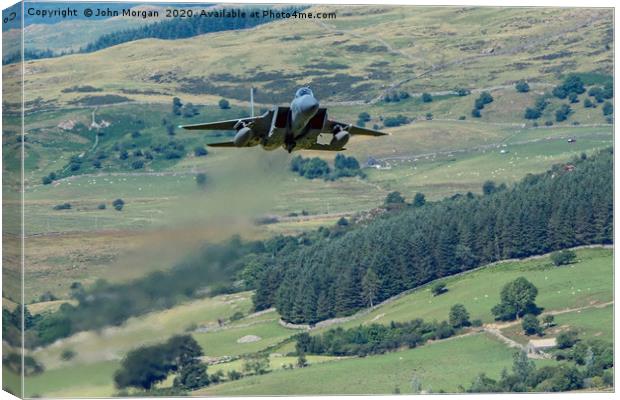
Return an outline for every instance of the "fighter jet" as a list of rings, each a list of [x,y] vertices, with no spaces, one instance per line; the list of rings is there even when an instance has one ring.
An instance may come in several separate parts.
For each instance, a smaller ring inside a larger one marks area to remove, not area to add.
[[[278,106],[257,117],[253,117],[253,100],[252,102],[252,117],[190,125],[181,125],[180,128],[191,130],[232,130],[237,131],[232,141],[208,144],[212,147],[251,147],[260,145],[266,150],[272,150],[281,147],[290,152],[307,149],[311,150],[342,151],[352,135],[381,136],[389,134],[378,131],[336,121],[329,119],[326,108],[321,108],[318,101],[308,86],[298,89],[290,106]],[[326,143],[319,143],[319,137],[325,139]]]

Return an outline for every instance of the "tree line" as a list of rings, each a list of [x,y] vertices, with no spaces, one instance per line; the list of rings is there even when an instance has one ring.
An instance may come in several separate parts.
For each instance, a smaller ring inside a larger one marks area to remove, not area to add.
[[[268,18],[262,16],[262,9],[250,8],[245,8],[244,11],[249,14],[253,12],[258,13],[259,17],[255,18],[205,18],[197,15],[189,18],[174,18],[138,27],[105,34],[94,41],[85,45],[77,51],[66,50],[60,51],[54,51],[50,49],[24,49],[23,60],[30,60],[57,57],[78,53],[89,53],[120,44],[142,39],[153,38],[171,40],[187,38],[209,33],[250,28],[273,21]],[[22,52],[14,52],[2,58],[3,65],[14,63],[22,59]],[[278,8],[279,11],[291,13],[304,10],[307,6],[298,5],[294,6]]]
[[[607,149],[592,157],[582,156],[571,161],[572,168],[556,165],[546,173],[527,176],[512,188],[487,184],[483,195],[459,195],[434,203],[426,202],[423,206],[402,208],[361,227],[351,227],[337,238],[329,235],[280,255],[256,269],[254,304],[257,311],[275,306],[286,321],[297,323],[314,323],[329,318],[351,314],[360,309],[438,278],[451,275],[502,259],[525,257],[580,245],[612,242],[613,199],[612,192],[612,149]],[[364,277],[370,268],[378,279],[372,294],[364,290]],[[514,309],[497,310],[498,314],[514,314]]]

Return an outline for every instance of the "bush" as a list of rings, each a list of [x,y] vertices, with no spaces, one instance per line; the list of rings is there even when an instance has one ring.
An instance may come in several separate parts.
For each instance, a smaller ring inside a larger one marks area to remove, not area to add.
[[[554,96],[563,99],[570,95],[572,92],[578,95],[585,92],[585,88],[583,83],[580,77],[576,75],[569,75],[563,82],[563,83],[555,87],[552,92]]]
[[[442,294],[448,291],[444,282],[436,282],[436,283],[432,285],[431,290],[432,294],[435,296],[441,295]]]
[[[552,315],[545,315],[542,320],[543,323],[546,329],[547,328],[552,327],[554,324],[554,316]]]
[[[237,321],[243,318],[244,318],[244,316],[243,312],[239,311],[237,311],[230,317],[230,321]]]
[[[585,109],[586,108],[592,108],[593,106],[593,104],[591,100],[589,99],[585,99],[583,103]]]
[[[456,94],[461,97],[469,95],[472,92],[468,89],[462,88],[459,88],[455,89]]]
[[[106,209],[106,205],[105,203],[101,203],[96,207],[100,210],[104,210]]]
[[[564,250],[553,253],[551,256],[551,259],[554,264],[554,265],[558,266],[565,265],[572,263],[576,259],[576,255],[574,251],[568,250]]]
[[[421,98],[424,103],[432,102],[433,100],[432,95],[426,92],[422,94]]]
[[[384,120],[384,125],[387,127],[394,127],[404,125],[409,123],[410,119],[403,115],[399,115],[395,117],[386,117]]]
[[[538,109],[534,108],[531,108],[527,107],[525,111],[524,116],[525,119],[536,119],[540,118],[541,114],[541,113]]]
[[[61,360],[65,361],[69,361],[71,360],[77,355],[76,352],[70,349],[66,349],[62,351],[60,356]]]
[[[612,103],[608,102],[605,102],[602,110],[604,116],[607,116],[613,114],[613,107]]]
[[[54,210],[64,210],[71,209],[71,207],[72,207],[70,203],[61,203],[63,204],[59,204],[53,207]]]
[[[115,210],[120,211],[123,209],[125,202],[121,199],[120,198],[113,201],[112,204]]]
[[[54,181],[48,176],[46,176],[42,178],[42,184],[45,185],[51,184]]]
[[[557,347],[560,349],[565,349],[573,347],[579,340],[577,331],[572,330],[560,333],[556,338]]]
[[[567,104],[563,104],[555,113],[556,121],[559,122],[565,121],[572,112],[571,108]]]
[[[233,381],[238,380],[243,376],[242,373],[239,372],[235,370],[230,370],[227,372],[227,376],[230,381]]]
[[[472,320],[471,323],[472,327],[481,327],[483,324],[482,320],[478,319],[474,319],[476,320]]]
[[[433,114],[429,112],[429,113],[426,114],[425,117],[426,120],[432,120],[433,118]]]
[[[575,93],[570,93],[568,96],[569,102],[572,103],[577,103],[579,102],[578,97],[579,96]]]
[[[397,191],[394,191],[389,193],[386,197],[383,203],[387,206],[392,205],[405,204],[405,200],[401,193]]]
[[[518,92],[523,93],[529,92],[530,88],[528,83],[524,80],[520,80],[520,81],[516,83],[515,87]]]
[[[224,99],[220,99],[222,100],[219,100],[218,104],[221,110],[222,109],[228,109],[230,108],[230,104],[228,100]]]
[[[526,314],[522,321],[522,327],[526,335],[542,334],[542,328],[540,327],[540,323],[538,319],[535,315],[531,314]]]
[[[471,113],[472,115],[472,117],[476,118],[480,118],[481,116],[481,114],[479,110],[474,108]]]

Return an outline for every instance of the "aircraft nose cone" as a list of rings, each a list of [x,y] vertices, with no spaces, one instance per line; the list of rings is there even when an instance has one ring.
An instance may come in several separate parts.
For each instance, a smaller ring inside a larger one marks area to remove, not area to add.
[[[314,97],[310,96],[305,96],[305,97],[302,101],[300,107],[303,114],[308,115],[314,115],[317,111],[319,107],[319,103]]]

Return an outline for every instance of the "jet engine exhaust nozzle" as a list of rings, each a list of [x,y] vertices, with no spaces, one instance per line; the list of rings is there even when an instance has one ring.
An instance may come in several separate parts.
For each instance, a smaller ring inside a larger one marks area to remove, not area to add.
[[[348,131],[344,130],[340,130],[338,133],[334,134],[332,141],[330,142],[330,146],[336,147],[337,148],[341,148],[345,146],[349,140],[350,138],[350,134]]]

